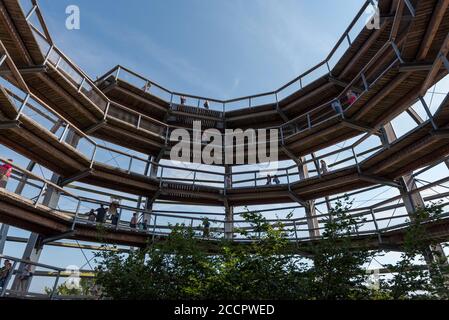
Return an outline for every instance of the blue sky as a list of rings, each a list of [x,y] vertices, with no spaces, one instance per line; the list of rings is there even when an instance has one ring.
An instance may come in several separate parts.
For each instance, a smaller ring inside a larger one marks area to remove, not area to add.
[[[117,0],[112,2],[104,0],[89,1],[81,0],[41,0],[40,4],[51,33],[56,44],[93,77],[100,75],[115,65],[120,64],[130,68],[173,90],[221,98],[227,98],[274,90],[322,60],[329,52],[362,5],[362,0],[331,1],[287,0],[281,2],[272,0],[249,0],[209,1],[201,0],[181,1],[177,0],[131,1]],[[81,30],[67,30],[65,26],[65,8],[72,3],[78,5],[81,12]]]

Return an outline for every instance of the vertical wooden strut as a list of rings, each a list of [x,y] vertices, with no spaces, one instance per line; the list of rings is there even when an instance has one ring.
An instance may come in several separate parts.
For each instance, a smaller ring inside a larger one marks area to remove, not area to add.
[[[425,204],[424,200],[419,192],[411,192],[418,189],[416,182],[412,174],[409,174],[400,178],[402,186],[400,190],[406,210],[411,219],[413,219],[417,209],[420,208],[424,208]],[[440,262],[448,263],[447,259],[445,257],[443,248],[441,245],[437,245],[423,252],[424,257],[429,265],[430,264],[435,261],[436,258],[434,254],[432,254],[436,252],[439,257]],[[384,131],[383,143],[391,144],[393,141],[397,140],[397,136],[391,123],[389,123],[384,127]],[[442,256],[444,259],[442,260]]]

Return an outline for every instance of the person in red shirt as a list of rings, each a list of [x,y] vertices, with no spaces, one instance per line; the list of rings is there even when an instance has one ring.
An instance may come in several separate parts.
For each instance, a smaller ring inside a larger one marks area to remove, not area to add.
[[[357,99],[357,95],[351,90],[350,89],[347,93],[347,101],[349,106],[351,106]]]
[[[0,166],[0,188],[6,188],[6,186],[10,176],[11,176],[13,168],[12,165],[8,164],[9,163],[4,163],[4,164]],[[13,161],[14,160],[8,159],[8,160],[11,164]]]

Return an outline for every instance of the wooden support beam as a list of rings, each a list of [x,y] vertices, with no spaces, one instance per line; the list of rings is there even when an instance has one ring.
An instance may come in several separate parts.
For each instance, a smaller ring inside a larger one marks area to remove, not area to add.
[[[445,139],[449,139],[449,129],[440,129],[432,131],[432,135],[436,136],[436,137]]]
[[[424,82],[420,91],[421,96],[424,96],[426,92],[432,85],[440,71],[440,70],[443,66],[444,62],[442,58],[447,56],[449,52],[449,33],[448,33],[443,43],[438,56],[434,62],[430,71],[425,81]]]
[[[401,64],[399,67],[399,72],[413,72],[430,71],[432,68],[433,64],[425,63],[404,63],[406,64]]]
[[[415,121],[415,123],[419,125],[423,123],[424,121],[418,113],[411,107],[407,110],[408,115]]]
[[[341,80],[337,78],[330,76],[329,77],[329,82],[333,83],[343,88],[346,88],[349,84],[350,83]],[[356,93],[360,94],[364,92],[364,90],[358,87],[353,86],[352,88],[351,86],[352,91],[353,91]]]
[[[340,79],[344,78],[348,75],[351,70],[354,70],[354,67],[359,61],[363,56],[365,56],[368,51],[372,46],[375,43],[385,30],[391,23],[391,19],[383,21],[385,22],[381,25],[380,29],[374,31],[369,38],[365,43],[363,46],[345,67],[343,71],[340,73],[339,77]]]
[[[17,120],[15,121],[8,121],[0,122],[0,130],[5,130],[19,128],[21,124],[21,122]]]
[[[426,33],[421,44],[419,51],[417,55],[417,60],[424,60],[429,52],[438,30],[440,26],[447,9],[449,5],[449,0],[439,0],[434,9],[432,17],[430,22],[427,28]]]
[[[389,180],[381,177],[378,177],[374,175],[364,174],[360,174],[359,176],[361,180],[377,184],[384,185],[396,188],[400,188],[401,187],[400,183],[397,182],[393,180]]]
[[[404,9],[405,5],[405,1],[403,0],[402,0],[398,2],[394,19],[391,32],[390,35],[390,39],[391,41],[395,41],[397,36],[402,19]]]
[[[66,179],[61,179],[58,185],[62,187],[74,182],[78,181],[92,174],[93,173],[93,169],[88,169],[81,171],[82,172],[76,174],[71,177],[65,178]]]
[[[402,73],[397,76],[377,94],[373,98],[369,100],[367,104],[353,116],[353,119],[358,120],[362,119],[365,115],[369,112],[388,95],[396,89],[399,85],[403,83],[403,81],[409,77],[410,73]]]
[[[378,129],[370,127],[364,125],[348,119],[343,119],[342,122],[342,124],[346,127],[350,128],[363,132],[371,133],[380,131]]]
[[[17,69],[18,71],[21,75],[38,73],[42,73],[47,71],[47,67],[43,65],[39,66],[35,66],[19,68]],[[15,73],[11,70],[0,70],[0,76],[5,76],[10,75]]]
[[[107,125],[107,119],[104,119],[99,122],[100,123],[95,124],[92,126],[86,129],[85,132],[88,135],[90,135],[94,133],[98,130]]]
[[[41,243],[39,244],[44,245],[45,245],[51,242],[53,242],[55,241],[69,238],[73,236],[75,232],[71,230],[55,236],[54,236],[42,239]]]

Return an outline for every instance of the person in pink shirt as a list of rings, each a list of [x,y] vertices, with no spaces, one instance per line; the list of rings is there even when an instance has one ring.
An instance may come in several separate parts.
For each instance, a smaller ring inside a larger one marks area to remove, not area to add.
[[[6,188],[6,186],[10,176],[11,176],[13,168],[12,165],[8,164],[9,163],[4,163],[4,164],[0,166],[0,188]],[[13,161],[12,159],[8,159],[8,160],[11,164]]]

